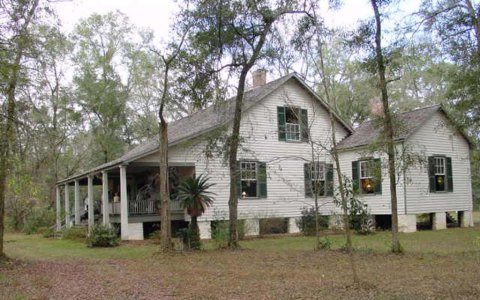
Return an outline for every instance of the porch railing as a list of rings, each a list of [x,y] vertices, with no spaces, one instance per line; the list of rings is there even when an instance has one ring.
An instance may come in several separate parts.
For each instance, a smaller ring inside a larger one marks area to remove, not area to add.
[[[138,201],[134,200],[130,200],[128,204],[129,204],[128,210],[130,215],[142,215],[155,214],[157,213],[156,202],[155,200],[144,200]],[[121,214],[121,209],[120,202],[109,203],[110,214]],[[175,212],[182,211],[183,209],[178,201],[171,201],[170,206],[170,211]],[[101,209],[99,210],[102,212],[104,211]]]

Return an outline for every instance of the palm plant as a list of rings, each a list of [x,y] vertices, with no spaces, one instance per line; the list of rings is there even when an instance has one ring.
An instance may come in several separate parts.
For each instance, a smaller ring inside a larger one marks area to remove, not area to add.
[[[200,216],[205,212],[206,208],[212,204],[214,200],[212,196],[216,194],[208,191],[208,189],[214,185],[213,183],[208,183],[209,178],[202,175],[195,177],[190,177],[186,179],[179,185],[178,189],[177,200],[180,201],[182,207],[186,209],[191,218],[191,221],[189,225],[189,232],[190,248],[195,249],[200,249],[200,237],[197,219]]]

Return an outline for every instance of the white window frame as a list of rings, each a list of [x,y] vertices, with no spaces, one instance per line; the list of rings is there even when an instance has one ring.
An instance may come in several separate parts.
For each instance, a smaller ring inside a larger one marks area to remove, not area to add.
[[[295,116],[297,120],[297,123],[291,123],[286,121],[285,124],[285,133],[286,141],[301,141],[300,122],[301,122],[300,109],[297,107],[291,107],[287,106],[285,109],[285,115],[286,117],[289,113],[289,112]]]
[[[434,157],[434,174],[435,176],[439,175],[444,176],[446,175],[446,161],[445,157]]]
[[[363,160],[365,161],[359,161],[359,173],[360,171],[359,178],[362,179],[373,179],[372,172],[372,161],[368,160]],[[365,176],[364,175],[364,165],[366,165]]]
[[[327,193],[326,188],[326,163],[322,162],[316,162],[310,164],[311,168],[311,180],[312,192],[316,191],[312,188],[316,186],[316,182],[323,182],[323,194],[319,194],[319,196],[326,196]]]
[[[438,192],[446,192],[448,188],[447,185],[446,163],[446,158],[441,156],[434,156],[434,169],[435,191]],[[437,177],[442,175],[443,179],[443,191],[442,189],[438,189],[437,184]]]
[[[373,174],[372,175],[374,165],[374,161],[372,160],[362,160],[364,161],[359,161],[359,185],[361,193],[364,194],[371,195],[376,193],[375,190],[375,186]],[[364,179],[370,179],[373,184],[373,192],[367,192],[363,190],[362,181],[362,180],[366,180]]]
[[[299,124],[291,123],[286,123],[285,131],[286,135],[286,140],[289,141],[299,141],[301,140],[300,135],[300,126]]]
[[[249,195],[245,197],[250,198],[254,198],[258,197],[259,192],[258,175],[258,162],[254,161],[241,161],[240,164],[240,179],[241,183],[240,188],[243,186],[243,182],[247,182],[249,185],[251,182],[255,182],[256,186],[256,190],[255,195]],[[242,193],[242,198],[243,196],[243,191]]]

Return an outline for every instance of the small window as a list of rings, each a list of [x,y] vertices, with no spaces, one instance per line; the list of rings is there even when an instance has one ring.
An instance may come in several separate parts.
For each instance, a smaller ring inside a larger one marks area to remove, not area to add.
[[[361,161],[359,162],[360,172],[360,182],[361,192],[365,194],[371,194],[375,193],[375,183],[373,173],[374,175],[374,166],[373,161],[369,160],[367,161]]]
[[[241,194],[242,198],[249,197],[257,197],[258,193],[257,188],[258,188],[257,171],[257,162],[240,162],[240,167],[241,179],[240,177],[241,185]]]
[[[317,162],[319,163],[315,163],[311,164],[311,172],[312,176],[311,180],[312,188],[312,192],[315,193],[320,196],[325,196],[326,194],[326,184],[325,186],[326,171],[325,164],[323,163]]]
[[[446,189],[446,170],[445,157],[434,157],[434,166],[435,186],[435,190],[438,191],[445,191]]]
[[[300,131],[300,122],[299,109],[290,107],[286,107],[286,121],[285,126],[286,140],[289,141],[299,141],[301,140]]]

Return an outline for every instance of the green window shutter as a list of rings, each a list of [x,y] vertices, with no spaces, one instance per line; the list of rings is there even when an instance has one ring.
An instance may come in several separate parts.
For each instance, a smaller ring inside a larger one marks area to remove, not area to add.
[[[382,194],[382,178],[381,173],[382,175],[381,159],[378,158],[373,160],[374,162],[375,173],[374,171],[375,176],[374,181],[375,179],[375,193],[378,194]]]
[[[237,161],[237,167],[236,174],[234,174],[238,177],[236,177],[237,185],[237,194],[240,199],[242,194],[241,183],[241,170],[240,161]]]
[[[309,163],[305,163],[304,166],[304,171],[305,189],[305,196],[309,197],[313,197],[311,181],[311,164]]]
[[[333,196],[334,194],[334,181],[333,168],[333,164],[326,164],[326,195],[329,196]]]
[[[278,128],[278,135],[279,141],[285,141],[286,139],[286,132],[285,134],[286,126],[286,116],[285,107],[277,107]]]
[[[453,183],[452,166],[452,162],[450,157],[446,157],[446,162],[447,180],[447,191],[449,192],[453,192]]]
[[[258,195],[259,198],[267,198],[267,178],[266,167],[266,163],[262,162],[259,162],[258,165],[257,169],[258,173],[257,178],[259,186]]]
[[[431,156],[429,157],[428,158],[428,168],[429,184],[429,188],[430,192],[434,192],[436,191],[435,176],[435,172],[434,168],[435,168],[434,162],[434,158],[435,157]]]
[[[358,192],[359,190],[359,162],[357,161],[353,161],[352,164],[352,188],[354,192]]]
[[[301,137],[302,141],[308,141],[309,139],[309,130],[308,125],[309,127],[308,118],[308,113],[306,109],[301,109],[300,111],[301,121],[300,125]]]

